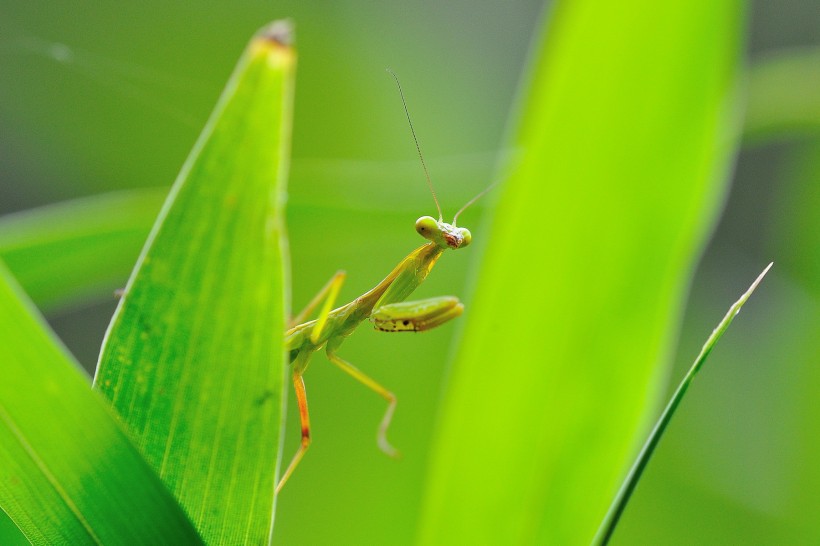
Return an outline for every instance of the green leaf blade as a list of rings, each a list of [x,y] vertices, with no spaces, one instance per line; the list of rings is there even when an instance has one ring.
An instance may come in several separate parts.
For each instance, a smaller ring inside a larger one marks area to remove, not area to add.
[[[0,383],[0,505],[33,544],[67,544],[197,544],[202,542],[179,506],[125,435],[102,400],[91,390],[79,367],[50,333],[26,298],[13,283],[4,266],[0,265],[0,358],[3,364],[3,379]]]
[[[674,337],[688,278],[725,192],[725,179],[736,145],[738,115],[734,103],[742,17],[737,1],[672,3],[560,2],[551,13],[549,34],[539,50],[516,144],[520,154],[505,183],[495,217],[439,425],[423,511],[420,544],[474,543],[577,544],[591,541],[658,394],[659,380]]]
[[[208,543],[266,543],[272,524],[275,480],[283,410],[284,346],[286,286],[283,206],[288,157],[295,56],[293,50],[270,34],[260,34],[249,46],[212,117],[173,188],[108,332],[94,386],[110,398],[148,459],[183,506]]]

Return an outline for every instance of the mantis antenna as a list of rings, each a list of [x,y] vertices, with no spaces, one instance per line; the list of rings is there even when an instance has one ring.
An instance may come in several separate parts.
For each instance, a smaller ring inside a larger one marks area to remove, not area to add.
[[[385,70],[392,75],[396,82],[405,112],[417,150],[426,178],[430,190],[434,199],[439,215],[439,222],[443,221],[443,216],[440,205],[433,187],[431,179],[425,163],[423,157],[420,147],[410,116],[401,85],[397,76],[389,67]]]
[[[457,225],[457,219],[459,215],[463,212],[470,206],[496,186],[498,182],[496,181],[487,187],[476,195],[465,204],[455,215],[453,219],[452,225],[455,226]]]

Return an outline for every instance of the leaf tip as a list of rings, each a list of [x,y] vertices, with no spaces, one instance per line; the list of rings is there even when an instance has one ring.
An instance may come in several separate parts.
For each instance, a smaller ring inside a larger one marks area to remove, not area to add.
[[[749,294],[754,291],[772,267],[774,262],[772,260],[767,266],[759,275],[756,279],[752,284],[747,292]]]
[[[294,30],[292,22],[286,19],[271,22],[256,33],[250,45],[250,50],[255,57],[265,59],[270,66],[278,70],[287,70],[293,67],[296,56],[294,46]]]
[[[294,24],[288,19],[282,19],[273,21],[258,31],[255,37],[256,39],[279,47],[288,49],[293,45],[294,39]]]

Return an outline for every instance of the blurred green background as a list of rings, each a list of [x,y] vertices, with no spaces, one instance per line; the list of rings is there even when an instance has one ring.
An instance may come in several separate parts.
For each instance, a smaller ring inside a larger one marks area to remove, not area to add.
[[[300,308],[339,267],[349,271],[340,299],[349,300],[369,288],[419,242],[411,225],[420,214],[434,214],[394,84],[383,68],[390,67],[401,76],[411,114],[447,217],[487,184],[501,154],[504,133],[533,32],[545,6],[540,2],[387,2],[171,4],[153,1],[132,5],[112,2],[18,3],[2,0],[0,16],[0,214],[116,189],[170,186],[250,35],[269,19],[288,17],[296,21],[299,56],[292,173],[288,214],[293,274],[293,307]],[[814,332],[820,321],[820,120],[776,123],[759,114],[742,150],[726,208],[692,284],[689,306],[670,378],[678,379],[718,320],[764,264],[773,260],[776,267],[720,345],[689,395],[626,512],[615,543],[804,543],[816,540],[820,449],[817,436],[820,345]],[[405,455],[398,463],[379,453],[373,435],[383,409],[382,401],[316,357],[307,375],[315,443],[279,501],[275,537],[279,544],[407,544],[413,541],[430,441],[451,339],[458,323],[418,336],[386,336],[364,328],[346,343],[341,354],[394,390],[400,399],[391,439]],[[747,51],[750,69],[771,58],[820,45],[820,10],[815,0],[751,3]],[[102,336],[115,305],[114,299],[50,311],[50,322],[83,364],[93,371]],[[472,262],[469,253],[449,253],[417,295],[464,294]],[[766,83],[752,76],[753,90],[772,93],[780,106],[817,95],[818,79],[812,87],[804,69],[797,74],[770,71]],[[460,219],[481,238],[481,203]],[[298,420],[291,414],[286,459],[295,447]]]

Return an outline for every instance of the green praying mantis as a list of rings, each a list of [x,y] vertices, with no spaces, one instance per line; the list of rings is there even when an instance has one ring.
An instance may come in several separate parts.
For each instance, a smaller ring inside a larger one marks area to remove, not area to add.
[[[365,320],[370,319],[377,330],[389,332],[424,331],[438,326],[462,314],[464,307],[456,297],[447,296],[415,301],[404,301],[425,279],[445,250],[467,247],[472,241],[470,230],[456,226],[458,216],[479,198],[491,189],[492,185],[474,197],[457,212],[451,223],[443,222],[443,215],[421,152],[398,77],[388,70],[396,81],[411,131],[425,175],[439,214],[439,220],[424,215],[415,222],[416,231],[428,241],[405,257],[378,285],[346,305],[332,309],[345,277],[345,272],[338,271],[300,313],[293,318],[285,335],[285,341],[292,367],[292,377],[300,418],[302,442],[276,487],[276,495],[280,492],[304,456],[311,442],[309,412],[303,375],[313,354],[323,347],[330,362],[386,400],[388,406],[379,426],[377,439],[380,449],[390,456],[398,456],[398,451],[387,441],[387,433],[397,402],[394,394],[337,354],[340,345]],[[304,322],[323,301],[324,303],[316,319]]]

